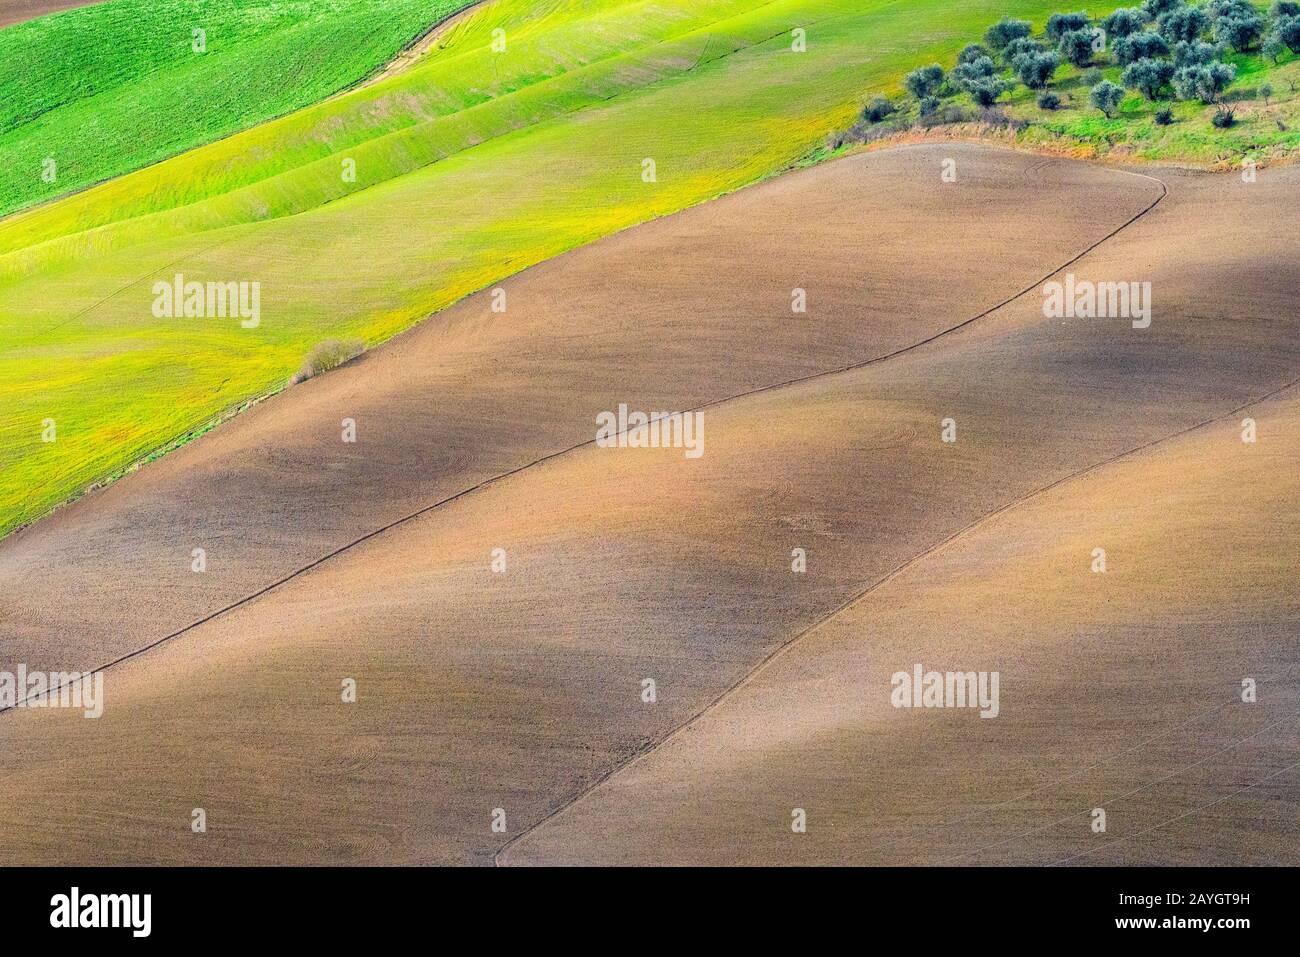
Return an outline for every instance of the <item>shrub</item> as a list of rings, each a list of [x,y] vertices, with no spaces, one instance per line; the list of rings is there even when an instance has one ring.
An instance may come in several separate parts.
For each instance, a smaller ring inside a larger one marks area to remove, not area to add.
[[[1174,118],[1172,109],[1165,107],[1156,111],[1154,118],[1156,124],[1162,126],[1167,126],[1173,124]]]
[[[1121,81],[1124,87],[1138,90],[1146,99],[1154,101],[1160,97],[1160,93],[1171,80],[1175,71],[1174,65],[1167,60],[1141,59],[1127,66],[1122,75]]]
[[[924,120],[933,117],[938,110],[941,102],[936,96],[923,97],[919,102],[918,111],[919,117]]]
[[[1217,19],[1214,24],[1214,35],[1216,39],[1231,46],[1236,52],[1245,52],[1262,36],[1264,24],[1261,18],[1252,11],[1248,14],[1237,13]]]
[[[940,110],[934,120],[940,123],[959,123],[967,121],[970,118],[967,112],[959,103],[946,103]]]
[[[1012,64],[1017,76],[1030,89],[1040,89],[1047,85],[1060,63],[1060,57],[1055,52],[1029,52],[1018,56]]]
[[[989,47],[995,51],[1001,51],[1010,43],[1016,39],[1029,36],[1031,32],[1031,24],[1027,21],[1008,18],[1004,18],[987,30],[984,38]]]
[[[343,364],[364,351],[364,343],[358,340],[345,340],[327,339],[316,345],[309,353],[299,370],[290,381],[295,384],[304,381]]]
[[[1300,16],[1300,2],[1295,2],[1295,0],[1278,0],[1272,6],[1271,11],[1273,16],[1278,19]]]
[[[980,113],[979,118],[980,122],[992,126],[1004,127],[1016,132],[1022,131],[1028,127],[1028,122],[1008,116],[1004,111],[994,108],[985,108]]]
[[[1270,84],[1266,83],[1259,87],[1258,92],[1261,97],[1267,106],[1271,96],[1273,95],[1274,91],[1273,87]]]
[[[989,56],[988,51],[981,45],[977,43],[972,43],[965,46],[959,54],[957,60],[958,64],[962,64],[972,62],[981,58]]]
[[[940,64],[936,63],[913,70],[906,75],[904,83],[909,92],[919,100],[932,96],[939,90],[944,78],[944,70]]]
[[[1084,30],[1090,25],[1090,20],[1086,12],[1076,12],[1072,13],[1061,13],[1050,15],[1046,25],[1046,35],[1050,40],[1057,41],[1066,33]]]
[[[1198,7],[1182,7],[1164,14],[1159,21],[1159,32],[1170,43],[1197,40],[1209,26],[1208,16]]]
[[[1201,41],[1179,42],[1174,49],[1174,60],[1175,68],[1180,68],[1210,63],[1217,59],[1219,52],[1219,48],[1212,44]]]
[[[1211,120],[1213,126],[1217,128],[1224,129],[1228,128],[1234,125],[1235,121],[1235,114],[1232,108],[1219,107],[1216,111]]]
[[[1084,85],[1090,88],[1101,82],[1103,78],[1103,72],[1098,68],[1093,68],[1086,71],[1082,76],[1082,81]]]
[[[1058,109],[1061,102],[1060,98],[1056,93],[1049,91],[1044,91],[1037,96],[1037,106],[1041,109],[1048,111],[1052,111]]]
[[[1300,52],[1300,16],[1295,16],[1278,21],[1275,35],[1278,40],[1293,52]]]
[[[1124,98],[1123,88],[1109,81],[1104,80],[1090,90],[1090,100],[1093,106],[1101,110],[1110,119]]]
[[[1120,39],[1111,46],[1116,60],[1120,65],[1126,65],[1141,59],[1151,59],[1168,55],[1170,51],[1167,42],[1158,34],[1144,31]]]
[[[878,123],[895,112],[895,107],[888,99],[883,96],[878,95],[865,107],[862,115],[863,119],[871,123]]]
[[[1197,98],[1206,103],[1213,103],[1235,78],[1235,67],[1219,62],[1184,67],[1176,71],[1173,78],[1173,85],[1176,93],[1180,99],[1188,100]]]
[[[1139,8],[1122,8],[1115,11],[1102,21],[1102,26],[1109,38],[1118,39],[1142,30],[1145,22],[1142,12]]]
[[[906,128],[906,124],[891,122],[870,123],[863,119],[859,119],[843,136],[838,143],[832,145],[837,148],[845,143],[868,143],[888,138],[901,132]]]
[[[1067,32],[1061,36],[1058,47],[1059,51],[1066,61],[1075,66],[1080,67],[1088,65],[1091,61],[1093,54],[1094,33],[1090,30],[1078,30]]]

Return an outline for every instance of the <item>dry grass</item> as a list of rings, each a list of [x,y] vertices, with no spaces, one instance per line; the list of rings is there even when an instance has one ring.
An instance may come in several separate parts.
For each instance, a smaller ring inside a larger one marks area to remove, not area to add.
[[[298,384],[339,366],[361,354],[365,347],[362,341],[355,339],[342,340],[334,339],[327,339],[315,346],[308,355],[300,369],[292,377],[291,384]]]

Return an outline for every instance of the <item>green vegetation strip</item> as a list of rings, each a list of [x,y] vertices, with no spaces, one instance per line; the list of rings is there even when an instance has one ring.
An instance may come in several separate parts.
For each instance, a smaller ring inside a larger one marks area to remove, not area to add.
[[[367,76],[435,22],[469,4],[470,0],[298,0],[276,3],[241,0],[109,0],[105,3],[33,20],[0,32],[0,215],[114,177],[312,103]]]

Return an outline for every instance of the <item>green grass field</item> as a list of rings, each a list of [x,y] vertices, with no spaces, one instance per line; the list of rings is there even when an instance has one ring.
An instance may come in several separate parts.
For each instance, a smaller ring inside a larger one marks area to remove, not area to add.
[[[310,104],[363,78],[435,22],[471,0],[295,0],[291,4],[237,0],[109,0],[105,3],[34,20],[0,31],[0,209],[0,215],[113,177]]]
[[[1072,68],[1063,69],[1053,86],[1063,98],[1062,109],[1046,112],[1037,108],[1032,92],[1020,86],[1010,97],[1007,109],[1011,115],[1032,123],[1021,137],[1025,143],[1072,141],[1088,148],[1090,157],[1134,158],[1150,162],[1185,162],[1209,166],[1238,164],[1247,157],[1265,164],[1290,155],[1300,148],[1300,95],[1291,86],[1300,87],[1300,55],[1286,54],[1275,64],[1257,55],[1229,54],[1223,59],[1237,67],[1237,77],[1224,96],[1224,105],[1235,110],[1236,124],[1228,129],[1214,129],[1210,120],[1217,107],[1194,101],[1164,101],[1154,105],[1135,92],[1128,93],[1114,119],[1109,119],[1088,103],[1088,89],[1082,82],[1082,71]],[[1174,122],[1166,127],[1155,124],[1156,109],[1168,106],[1174,113]],[[1123,68],[1105,65],[1101,72],[1105,78],[1118,83]],[[1267,83],[1275,92],[1266,104],[1258,91]]]
[[[374,345],[467,294],[539,261],[647,219],[673,212],[761,179],[798,161],[853,119],[869,90],[897,89],[906,70],[953,54],[1003,13],[1041,21],[1060,4],[1031,0],[973,0],[957,9],[943,0],[657,0],[494,0],[464,16],[421,66],[0,223],[0,503],[0,534],[25,522],[252,397],[281,387],[314,345],[325,338],[358,338]],[[180,272],[189,280],[261,282],[261,323],[251,330],[232,319],[157,319],[151,313],[153,282]],[[795,29],[807,31],[806,53],[791,49]],[[642,180],[645,159],[656,162],[656,182]],[[496,29],[505,30],[505,51],[491,49]],[[54,421],[56,441],[42,441],[46,420]],[[355,183],[342,173],[354,161]]]

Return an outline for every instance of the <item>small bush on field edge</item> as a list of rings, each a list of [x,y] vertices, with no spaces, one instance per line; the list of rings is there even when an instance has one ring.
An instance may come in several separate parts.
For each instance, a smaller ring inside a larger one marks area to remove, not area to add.
[[[297,384],[345,363],[364,351],[364,343],[359,340],[344,340],[328,339],[316,345],[307,356],[298,372],[291,378],[291,384]]]

